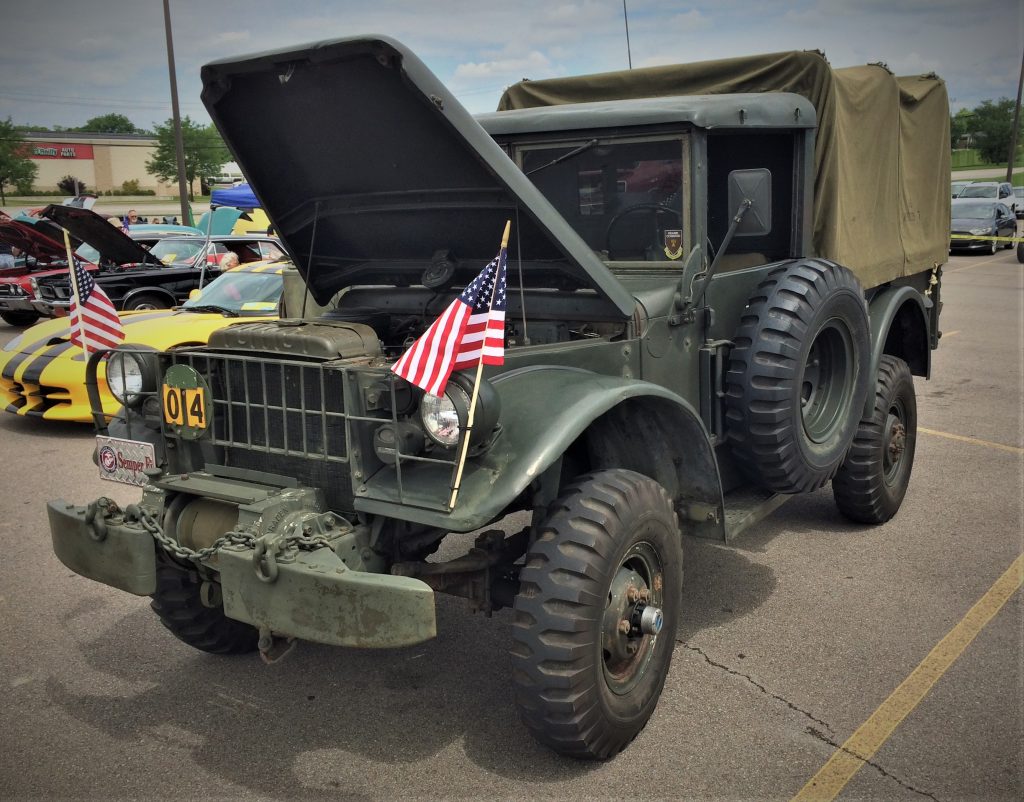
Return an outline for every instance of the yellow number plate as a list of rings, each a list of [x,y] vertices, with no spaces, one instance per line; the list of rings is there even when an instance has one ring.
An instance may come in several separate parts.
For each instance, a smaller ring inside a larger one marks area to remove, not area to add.
[[[205,397],[203,388],[186,388],[170,386],[163,384],[163,401],[164,419],[169,424],[204,430],[207,426]]]

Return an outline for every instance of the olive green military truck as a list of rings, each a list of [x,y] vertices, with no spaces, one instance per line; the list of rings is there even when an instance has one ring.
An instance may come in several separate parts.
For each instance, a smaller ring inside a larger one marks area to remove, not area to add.
[[[831,486],[840,511],[855,521],[876,525],[896,515],[909,483],[917,431],[913,376],[927,377],[938,336],[940,278],[948,239],[948,105],[943,83],[934,76],[896,78],[882,65],[834,71],[819,53],[792,53],[521,84],[507,90],[500,111],[473,118],[407,48],[384,37],[364,37],[216,62],[203,68],[203,100],[299,269],[280,322],[235,324],[213,334],[207,345],[154,354],[127,345],[91,358],[89,383],[107,381],[125,409],[114,421],[97,414],[99,471],[142,486],[139,501],[122,510],[110,500],[48,505],[55,553],[82,576],[146,597],[170,633],[197,649],[223,654],[258,651],[272,661],[296,638],[349,647],[400,647],[435,637],[435,593],[459,595],[477,612],[511,608],[511,678],[523,723],[541,742],[566,755],[606,759],[626,747],[650,718],[662,690],[682,617],[683,535],[729,541],[792,495]],[[426,396],[389,369],[493,257],[510,220],[504,364],[485,368],[468,430],[475,371],[454,372],[441,396]],[[449,507],[463,438],[468,452],[457,501]],[[448,534],[478,532],[457,549]]]

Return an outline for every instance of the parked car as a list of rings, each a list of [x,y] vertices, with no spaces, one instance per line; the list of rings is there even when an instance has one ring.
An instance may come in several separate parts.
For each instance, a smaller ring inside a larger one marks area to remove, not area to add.
[[[957,198],[983,199],[995,201],[1005,204],[1012,212],[1016,213],[1017,204],[1012,185],[1008,182],[972,182],[971,184],[963,188]]]
[[[0,405],[10,413],[53,420],[88,422],[92,420],[85,382],[86,361],[80,348],[70,343],[67,318],[40,322],[6,344],[0,354]],[[159,350],[206,343],[212,332],[238,321],[256,322],[276,319],[286,263],[248,265],[225,273],[176,310],[120,313],[127,342]],[[109,392],[105,372],[102,368],[97,376],[103,412],[113,415],[121,405]]]
[[[1012,188],[1014,194],[1016,206],[1015,207],[1015,214],[1018,219],[1024,218],[1024,186],[1015,186]]]
[[[95,279],[117,308],[126,311],[170,308],[187,299],[192,290],[217,277],[222,269],[220,261],[230,252],[237,254],[240,265],[277,258],[284,254],[279,241],[266,235],[205,237],[193,235],[163,238],[150,249],[144,248],[121,231],[86,210],[51,205],[42,213],[74,232],[101,254],[100,271]],[[37,312],[51,316],[64,314],[68,306],[71,292],[68,278],[65,274],[38,281],[38,298],[33,305]]]
[[[36,297],[32,281],[39,277],[58,274],[67,270],[67,258],[62,229],[50,221],[27,215],[9,216],[0,212],[0,239],[17,248],[21,251],[13,268],[0,269],[0,319],[12,326],[23,326],[30,325],[38,320],[41,315],[31,306]],[[81,241],[74,237],[70,237],[72,248],[81,246]]]
[[[951,181],[951,198],[957,198],[962,190],[967,186],[973,182],[969,181]]]
[[[974,200],[961,197],[952,201],[950,250],[983,251],[994,254],[1000,246],[1008,248],[1012,247],[1013,242],[1003,243],[988,238],[995,237],[1013,237],[1016,232],[1016,220],[1014,215],[1004,203]]]

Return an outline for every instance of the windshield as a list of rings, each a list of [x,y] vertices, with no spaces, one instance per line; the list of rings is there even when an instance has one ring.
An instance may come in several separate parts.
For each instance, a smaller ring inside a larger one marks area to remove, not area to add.
[[[154,245],[151,252],[157,259],[165,264],[177,263],[192,264],[197,256],[205,249],[206,239],[198,238],[182,239],[166,238]]]
[[[99,264],[100,256],[99,251],[90,245],[83,243],[75,252],[75,256],[82,260],[95,264]]]
[[[185,309],[215,306],[243,315],[261,315],[276,314],[283,285],[282,276],[278,273],[260,273],[249,271],[232,271],[222,275],[204,288],[198,298],[188,301],[181,307]]]
[[[994,198],[998,196],[998,187],[995,185],[981,185],[975,184],[964,187],[959,196],[965,198]]]
[[[591,248],[612,260],[662,260],[679,257],[663,255],[687,250],[692,244],[683,196],[688,186],[685,176],[684,141],[674,138],[654,141],[629,141],[616,143],[576,142],[568,144],[527,146],[520,151],[523,171]]]
[[[995,217],[995,205],[988,203],[970,203],[966,204],[958,204],[953,207],[951,215],[953,219],[967,219],[990,220]]]

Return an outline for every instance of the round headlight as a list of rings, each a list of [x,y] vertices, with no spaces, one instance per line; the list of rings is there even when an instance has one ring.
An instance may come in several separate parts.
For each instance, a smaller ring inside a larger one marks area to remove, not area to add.
[[[467,425],[473,389],[473,377],[469,373],[453,373],[441,397],[425,395],[420,406],[421,421],[427,434],[434,442],[449,449],[458,444],[463,428]],[[490,382],[483,378],[477,390],[477,403],[470,443],[479,445],[487,441],[497,425],[500,414],[500,400]]]
[[[469,397],[463,389],[457,385],[450,383],[446,386],[444,395],[440,397],[429,395],[424,396],[420,409],[421,418],[427,435],[439,445],[449,448],[454,447],[458,442],[462,426],[465,422],[465,416],[469,406]]]
[[[142,401],[144,394],[155,391],[155,368],[151,364],[153,354],[126,350],[114,350],[106,359],[106,381],[111,393],[118,402],[129,407],[135,406]]]

